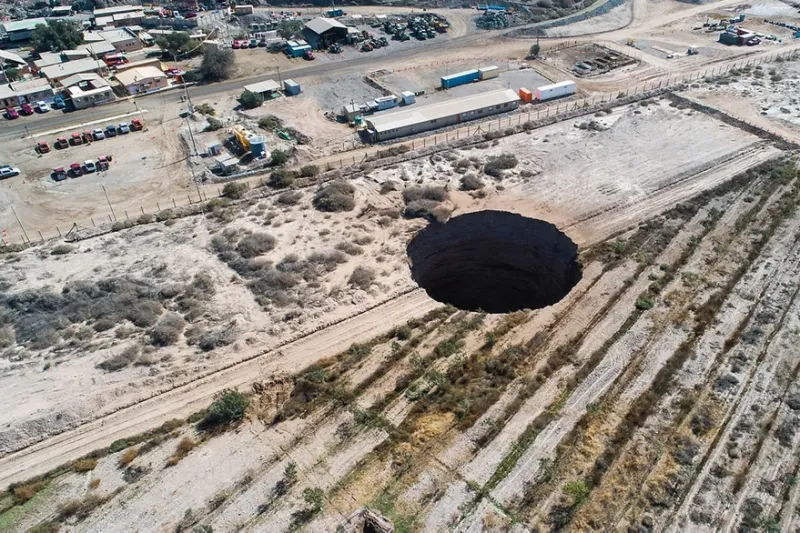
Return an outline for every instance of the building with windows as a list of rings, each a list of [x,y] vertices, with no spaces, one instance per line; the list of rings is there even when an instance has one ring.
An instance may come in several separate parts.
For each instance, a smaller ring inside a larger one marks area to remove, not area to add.
[[[501,89],[446,101],[389,113],[373,115],[366,118],[367,131],[374,143],[444,127],[450,126],[496,114],[503,113],[516,109],[520,103],[520,99],[516,92],[510,89]]]
[[[318,17],[307,22],[302,31],[304,39],[314,49],[324,49],[336,42],[346,40],[348,32],[347,27],[335,19]]]

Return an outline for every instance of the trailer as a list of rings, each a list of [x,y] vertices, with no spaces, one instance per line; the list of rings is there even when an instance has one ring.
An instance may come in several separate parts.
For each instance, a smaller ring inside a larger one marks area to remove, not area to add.
[[[390,96],[379,97],[374,100],[376,110],[384,110],[392,108],[398,105],[397,97],[394,95],[388,95]]]
[[[557,83],[536,88],[535,93],[535,99],[540,102],[575,94],[576,90],[576,84],[572,81],[563,81]]]
[[[283,81],[284,90],[286,94],[291,96],[300,94],[301,89],[300,84],[295,81],[291,79],[288,79]]]
[[[485,67],[479,69],[479,80],[486,80],[498,77],[500,72],[499,67],[493,65]]]
[[[446,76],[441,77],[441,89],[448,89],[478,80],[480,74],[477,69],[473,69]]]

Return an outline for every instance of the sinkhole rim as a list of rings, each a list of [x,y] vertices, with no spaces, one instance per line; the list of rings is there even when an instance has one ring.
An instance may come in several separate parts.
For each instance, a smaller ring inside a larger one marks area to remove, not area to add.
[[[507,211],[493,210],[481,210],[457,216],[442,224],[430,224],[418,232],[407,245],[406,252],[410,262],[411,277],[432,299],[466,311],[481,311],[491,313],[506,313],[528,309],[541,309],[557,303],[567,296],[582,278],[582,266],[578,256],[579,248],[573,240],[550,222]]]

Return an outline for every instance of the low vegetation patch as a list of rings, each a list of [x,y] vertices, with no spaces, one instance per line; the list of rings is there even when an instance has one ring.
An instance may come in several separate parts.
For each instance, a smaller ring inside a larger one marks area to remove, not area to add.
[[[355,206],[355,188],[349,183],[342,181],[336,181],[320,188],[316,193],[313,202],[314,207],[319,211],[328,212],[335,212],[352,211]]]
[[[201,429],[209,430],[232,425],[237,422],[241,421],[244,417],[249,404],[249,399],[243,394],[237,391],[230,389],[226,389],[216,395],[214,402],[206,411],[205,415],[200,425]]]

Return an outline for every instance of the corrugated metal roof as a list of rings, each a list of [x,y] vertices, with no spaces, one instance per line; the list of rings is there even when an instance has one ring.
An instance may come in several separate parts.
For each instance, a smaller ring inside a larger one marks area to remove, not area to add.
[[[15,53],[4,50],[0,50],[0,59],[2,59],[24,65],[26,64],[26,61],[21,57]]]
[[[106,8],[96,9],[93,12],[96,17],[101,16],[105,16],[135,11],[142,10],[145,8],[141,5],[127,5],[123,6],[119,6]]]
[[[7,33],[18,31],[32,30],[38,25],[42,25],[46,24],[46,18],[33,18],[31,19],[27,19],[15,21],[4,22],[0,24]]]
[[[102,77],[95,73],[80,73],[61,80],[61,85],[66,88],[68,88],[79,83],[86,82],[91,82],[94,87],[97,88],[111,85]]]
[[[104,41],[100,41],[92,43],[82,44],[77,47],[78,50],[85,50],[92,54],[99,55],[115,51],[117,49],[110,42]]]
[[[520,97],[511,89],[502,89],[464,97],[458,99],[414,108],[371,117],[366,120],[374,131],[381,133],[390,130],[461,114],[490,106],[518,101]]]
[[[267,80],[253,84],[244,86],[244,90],[254,93],[261,93],[280,90],[280,86],[277,81],[271,80]]]
[[[306,23],[305,27],[319,35],[331,29],[335,28],[346,29],[346,26],[334,19],[322,17],[318,17]]]
[[[90,58],[78,60],[45,67],[41,69],[45,76],[50,79],[67,77],[78,73],[94,71],[100,69],[107,68],[104,62]]]

